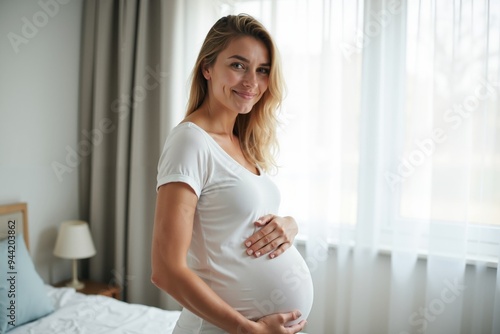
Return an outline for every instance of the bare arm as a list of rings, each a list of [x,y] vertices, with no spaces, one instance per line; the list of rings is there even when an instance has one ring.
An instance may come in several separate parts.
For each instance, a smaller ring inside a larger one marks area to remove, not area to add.
[[[229,333],[296,333],[304,327],[305,322],[285,329],[284,323],[297,318],[297,312],[267,316],[256,322],[247,319],[224,301],[201,279],[187,266],[186,257],[191,240],[193,228],[194,215],[197,202],[197,196],[187,184],[177,182],[164,185],[158,189],[152,247],[152,281],[155,285],[169,294],[190,311]]]

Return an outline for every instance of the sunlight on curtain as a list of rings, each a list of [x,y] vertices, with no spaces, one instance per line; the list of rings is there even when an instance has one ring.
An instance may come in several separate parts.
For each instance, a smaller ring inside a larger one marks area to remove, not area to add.
[[[411,221],[428,220],[439,223],[475,229],[481,225],[500,226],[500,148],[498,134],[500,121],[497,116],[499,108],[498,97],[499,57],[499,2],[465,1],[454,4],[450,2],[422,3],[412,2],[407,12],[420,13],[409,17],[408,24],[407,59],[405,145],[398,169],[396,183],[401,184],[401,216]]]
[[[417,297],[404,286],[411,278],[415,254],[427,254],[426,296],[422,309],[427,313],[423,316],[413,311],[401,319],[392,319],[391,327],[435,333],[446,331],[452,333],[495,333],[498,329],[498,272],[495,299],[481,303],[478,296],[464,292],[467,288],[480,295],[485,294],[479,285],[487,279],[487,263],[497,265],[499,256],[500,198],[500,120],[497,115],[500,109],[498,84],[499,74],[500,7],[498,2],[480,1],[422,1],[408,3],[407,20],[404,130],[401,137],[403,145],[397,164],[392,169],[390,185],[399,195],[398,215],[393,224],[393,239],[399,239],[403,233],[407,234],[405,241],[393,254],[392,263],[393,276],[392,299],[393,310],[401,310],[401,305],[411,312],[411,306],[405,301]],[[442,297],[451,285],[458,291],[448,300]],[[473,268],[465,266],[476,258],[480,259]],[[467,275],[472,275],[475,280],[468,280]],[[489,306],[477,308],[481,304]]]

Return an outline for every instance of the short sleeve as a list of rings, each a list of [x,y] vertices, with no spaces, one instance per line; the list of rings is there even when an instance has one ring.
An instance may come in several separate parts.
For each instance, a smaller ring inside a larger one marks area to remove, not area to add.
[[[171,131],[165,142],[162,153],[159,159],[157,181],[157,189],[163,185],[172,182],[182,182],[188,184],[194,191],[199,198],[207,178],[209,163],[209,151],[204,134],[190,123],[182,123]]]

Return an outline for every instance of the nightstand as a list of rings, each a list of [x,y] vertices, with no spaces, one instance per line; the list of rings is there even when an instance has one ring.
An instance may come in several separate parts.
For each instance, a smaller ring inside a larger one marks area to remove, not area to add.
[[[121,296],[121,291],[120,287],[114,285],[102,283],[94,281],[88,280],[81,280],[85,285],[83,289],[77,290],[75,291],[88,295],[101,295],[111,297],[120,300]],[[64,287],[69,280],[61,282],[54,284],[54,287]]]

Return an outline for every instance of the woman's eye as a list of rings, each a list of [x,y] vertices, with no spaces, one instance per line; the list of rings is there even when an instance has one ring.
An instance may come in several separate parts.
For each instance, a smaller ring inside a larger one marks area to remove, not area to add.
[[[258,71],[259,73],[267,75],[270,73],[270,69],[268,68],[259,68]]]
[[[242,63],[232,63],[231,66],[236,69],[244,69],[244,67]]]

